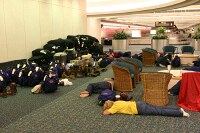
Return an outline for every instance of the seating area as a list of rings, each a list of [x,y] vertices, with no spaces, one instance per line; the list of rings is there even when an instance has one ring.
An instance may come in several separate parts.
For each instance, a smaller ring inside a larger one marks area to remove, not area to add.
[[[141,81],[143,88],[143,96],[142,100],[149,103],[160,106],[163,106],[168,105],[169,101],[168,90],[169,88],[168,88],[170,81],[172,78],[178,80],[182,79],[180,78],[173,78],[172,74],[168,73],[167,67],[162,71],[167,71],[164,73],[160,71],[158,72],[144,72],[142,71],[142,67],[150,67],[148,66],[155,67],[156,57],[160,56],[158,54],[157,56],[157,51],[153,49],[149,48],[143,48],[142,50],[141,48],[142,54],[142,62],[137,59],[128,57],[123,57],[115,59],[116,62],[112,62],[112,68],[114,76],[115,82],[115,86],[117,91],[134,91],[137,86],[140,82]],[[187,65],[192,64],[192,62],[197,60],[199,56],[195,54],[179,54],[180,59],[181,59],[179,67],[184,68],[186,64]],[[169,54],[173,55],[177,54],[178,50],[178,48],[174,46],[164,46],[163,49],[163,54]],[[186,56],[187,58],[191,57],[193,59],[189,59],[189,62],[185,63],[184,64]],[[170,69],[172,69],[176,71],[178,69],[174,67]],[[128,68],[128,64],[132,64],[132,67],[130,65]],[[173,59],[174,55],[173,57],[172,55],[172,61]],[[133,70],[130,70],[131,67]]]
[[[125,63],[132,64],[135,71],[135,76],[136,82],[138,85],[139,84],[141,80],[142,85],[143,95],[142,100],[149,103],[160,106],[164,106],[169,104],[169,100],[168,89],[171,89],[167,86],[172,86],[174,85],[169,85],[171,79],[179,80],[181,79],[180,75],[179,78],[169,73],[168,73],[167,66],[165,69],[167,70],[163,70],[158,72],[150,72],[146,71],[144,72],[142,71],[142,67],[150,67],[148,66],[154,67],[155,65],[157,55],[158,56],[156,51],[150,48],[143,48],[145,49],[141,49],[142,53],[142,62],[139,62],[139,64],[135,63],[138,61],[134,61],[135,59],[127,57],[123,57],[119,59],[115,59],[117,60],[125,64]],[[111,65],[114,73],[114,78],[118,79],[117,80],[116,82],[117,86],[118,86],[116,90],[119,91],[130,91],[131,89],[126,90],[124,86],[126,86],[125,82],[127,77],[128,77],[129,81],[127,85],[128,85],[128,89],[129,88],[131,84],[130,75],[131,75],[130,70],[126,69],[124,65],[124,68],[127,72],[128,76],[119,76],[122,75],[126,75],[121,73],[116,74],[115,70],[113,69],[117,69],[115,65]],[[192,61],[197,61],[199,57],[199,55],[195,54],[178,54],[180,58],[180,66],[176,68],[177,67],[170,68],[175,71],[176,71],[185,67],[192,64],[194,62]],[[174,46],[167,46],[163,47],[163,54],[168,54],[177,55],[178,50],[178,48]],[[134,83],[133,88],[137,88],[136,84],[135,85]],[[184,95],[181,99],[185,99]],[[197,102],[195,106],[199,106]],[[185,104],[181,106],[185,108]],[[186,82],[184,82],[184,84],[189,84]],[[190,82],[194,85],[195,83]],[[173,59],[174,55],[173,57],[172,55],[172,61]],[[136,89],[133,89],[133,93],[134,91]],[[196,92],[197,96],[198,98],[198,92],[197,94]],[[192,46],[189,48],[193,48]],[[119,85],[121,82],[121,86]],[[188,87],[186,90],[189,89]],[[184,49],[179,49],[182,50]]]

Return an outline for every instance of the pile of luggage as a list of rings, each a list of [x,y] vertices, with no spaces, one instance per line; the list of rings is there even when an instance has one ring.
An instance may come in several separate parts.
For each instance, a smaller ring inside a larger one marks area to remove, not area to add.
[[[49,63],[53,61],[54,60],[54,56],[57,52],[58,53],[62,52],[66,54],[66,57],[65,62],[68,63],[72,60],[83,55],[85,55],[89,53],[93,55],[99,55],[103,54],[103,46],[100,44],[99,43],[98,39],[88,35],[75,35],[77,36],[68,35],[66,39],[61,39],[61,38],[53,40],[48,41],[47,44],[44,45],[43,48],[39,48],[32,51],[32,56],[33,57],[29,58],[29,61],[37,63],[40,66],[45,70],[48,70],[49,68]]]
[[[65,39],[61,39],[61,38],[53,40],[48,41],[43,47],[44,48],[39,48],[32,51],[32,57],[28,59],[28,61],[11,66],[13,67],[8,67],[5,71],[1,70],[0,75],[0,97],[9,93],[7,87],[11,86],[15,83],[21,86],[34,87],[38,85],[44,93],[54,92],[59,84],[59,79],[70,78],[72,79],[90,76],[96,76],[100,75],[99,67],[104,67],[111,63],[112,60],[108,55],[103,52],[103,47],[96,38],[88,35],[80,35],[74,36],[70,35]],[[11,88],[15,88],[14,94],[17,92],[16,87],[9,87]]]

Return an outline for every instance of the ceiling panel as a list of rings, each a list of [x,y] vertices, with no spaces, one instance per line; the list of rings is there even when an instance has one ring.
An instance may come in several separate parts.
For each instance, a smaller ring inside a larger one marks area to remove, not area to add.
[[[88,17],[96,17],[101,18],[102,21],[113,22],[121,23],[131,25],[144,25],[152,27],[156,26],[155,25],[155,21],[174,21],[175,25],[180,29],[188,28],[189,27],[196,24],[200,23],[200,0],[193,1],[194,2],[196,3],[189,6],[183,6],[182,8],[178,8],[167,10],[157,11],[153,11],[150,13],[135,13],[137,12],[128,13],[128,15],[124,14],[118,14],[104,15],[99,15],[95,16],[95,14],[91,15],[88,15]],[[139,1],[137,0],[122,0],[124,1],[118,0],[107,0],[107,2],[104,1],[103,3],[105,3],[109,4],[109,2],[117,1],[116,2],[118,5],[120,1],[123,2],[133,2],[133,1],[137,3]],[[146,2],[146,0],[138,0],[141,2]],[[176,0],[176,2],[181,2],[180,0]],[[193,0],[186,0],[191,2]],[[95,2],[97,3],[100,5],[100,2]],[[113,2],[112,4],[109,6],[113,6]],[[94,2],[93,2],[94,5],[96,3]],[[151,0],[147,0],[149,1]]]

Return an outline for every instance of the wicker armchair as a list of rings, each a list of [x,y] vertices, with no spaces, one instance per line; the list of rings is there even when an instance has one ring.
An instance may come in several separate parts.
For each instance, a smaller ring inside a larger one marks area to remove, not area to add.
[[[140,71],[142,71],[142,63],[140,67],[138,64],[139,60],[138,59],[131,58],[127,57],[123,57],[122,59],[121,57],[121,60],[132,65],[134,67],[135,71],[136,84],[137,83],[139,83],[140,79]],[[136,61],[138,60],[138,62]]]
[[[156,105],[161,106],[167,105],[169,101],[168,94],[168,86],[170,79],[171,81],[172,75],[170,73],[166,73],[152,72],[144,72],[146,73],[141,73],[141,77],[143,88],[143,101]]]
[[[136,78],[132,78],[130,73],[128,69],[129,68],[125,68],[114,64],[112,64],[112,68],[114,75],[114,89],[118,91],[132,91],[133,89],[133,83],[135,82],[132,80]]]
[[[156,59],[157,61],[157,52],[155,51],[150,50],[152,49],[142,49],[142,58],[143,58],[142,62],[143,66],[154,66],[155,64]]]

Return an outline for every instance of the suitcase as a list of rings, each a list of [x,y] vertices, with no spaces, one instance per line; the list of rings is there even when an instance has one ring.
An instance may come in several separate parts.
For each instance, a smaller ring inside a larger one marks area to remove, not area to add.
[[[66,64],[67,58],[67,54],[64,52],[59,52],[55,54],[54,55],[54,61],[57,63],[62,63]]]

